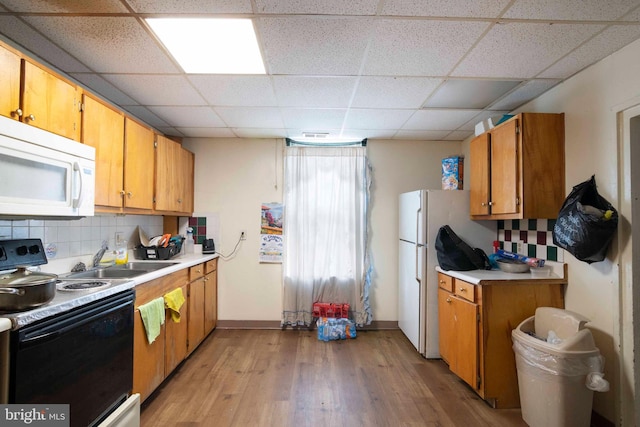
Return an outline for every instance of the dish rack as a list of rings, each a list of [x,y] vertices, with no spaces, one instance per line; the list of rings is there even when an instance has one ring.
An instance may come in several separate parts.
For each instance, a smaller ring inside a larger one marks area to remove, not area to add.
[[[141,244],[134,248],[134,255],[136,259],[147,260],[167,260],[180,253],[185,238],[177,236],[171,238],[167,246],[144,246]]]

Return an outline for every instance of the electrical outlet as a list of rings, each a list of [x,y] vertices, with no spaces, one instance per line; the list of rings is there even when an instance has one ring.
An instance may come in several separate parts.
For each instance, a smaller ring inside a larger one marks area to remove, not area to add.
[[[241,232],[240,239],[241,240],[246,240],[246,233],[243,229]]]
[[[520,254],[524,254],[524,242],[522,241],[517,241],[517,253]]]

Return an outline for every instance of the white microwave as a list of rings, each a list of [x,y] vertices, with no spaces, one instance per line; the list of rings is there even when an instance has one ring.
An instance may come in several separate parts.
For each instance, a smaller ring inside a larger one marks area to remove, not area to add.
[[[95,148],[80,143],[8,118],[0,115],[0,217],[9,219],[34,218],[58,218],[71,219],[94,215],[95,187]]]

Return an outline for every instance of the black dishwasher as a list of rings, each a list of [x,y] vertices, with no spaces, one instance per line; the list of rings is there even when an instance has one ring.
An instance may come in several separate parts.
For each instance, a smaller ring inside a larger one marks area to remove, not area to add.
[[[133,332],[134,290],[127,290],[45,319],[12,332],[11,339],[9,402],[23,404],[70,404],[70,425],[74,427],[84,427],[96,425],[125,400],[131,392],[133,380]]]

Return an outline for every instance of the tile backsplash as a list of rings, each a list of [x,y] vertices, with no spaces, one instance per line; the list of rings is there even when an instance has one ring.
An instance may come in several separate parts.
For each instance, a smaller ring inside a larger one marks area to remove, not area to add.
[[[563,250],[553,244],[552,232],[555,224],[555,219],[527,219],[523,220],[498,220],[498,240],[502,249],[528,256],[552,261],[563,262]]]
[[[107,240],[110,249],[114,247],[114,237],[116,232],[123,232],[129,248],[133,248],[139,239],[135,234],[138,226],[150,237],[162,234],[163,228],[163,217],[146,215],[103,215],[73,220],[0,220],[0,240],[30,238],[40,238],[47,252],[48,259],[56,259],[95,254],[101,246],[102,240]]]

